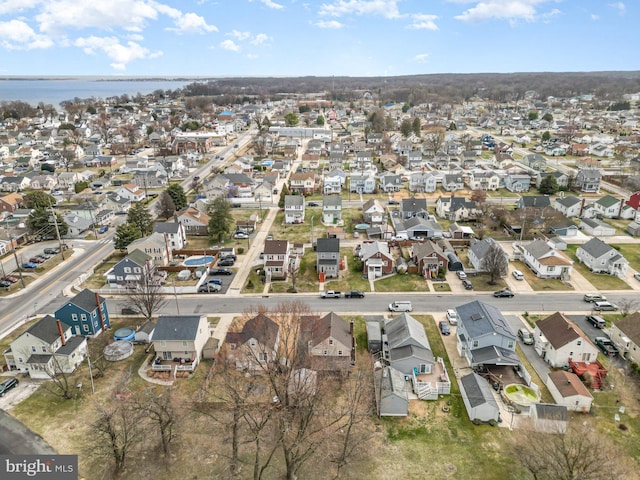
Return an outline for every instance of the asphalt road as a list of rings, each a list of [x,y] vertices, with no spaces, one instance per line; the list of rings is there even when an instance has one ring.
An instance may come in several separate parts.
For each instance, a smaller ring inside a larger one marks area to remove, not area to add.
[[[4,410],[0,410],[0,454],[4,455],[19,454],[25,455],[34,454],[57,454],[57,452],[38,435],[29,429],[20,422],[8,414]]]

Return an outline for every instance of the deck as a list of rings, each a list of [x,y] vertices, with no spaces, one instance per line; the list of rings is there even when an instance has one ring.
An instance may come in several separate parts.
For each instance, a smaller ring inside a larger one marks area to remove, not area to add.
[[[431,373],[417,373],[417,369],[414,369],[413,378],[412,377],[414,391],[419,399],[428,400],[433,400],[437,399],[439,395],[450,394],[451,383],[442,358],[438,357],[435,362]]]

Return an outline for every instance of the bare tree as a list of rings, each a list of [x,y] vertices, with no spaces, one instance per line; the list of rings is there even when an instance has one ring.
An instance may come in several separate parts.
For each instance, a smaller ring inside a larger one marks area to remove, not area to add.
[[[171,390],[167,388],[158,396],[155,391],[147,390],[141,396],[134,399],[134,403],[135,407],[144,413],[149,421],[157,428],[160,438],[163,451],[167,457],[170,453],[170,446],[172,441],[175,437],[174,430],[177,415],[172,402]]]
[[[73,373],[66,372],[62,360],[54,353],[51,358],[51,364],[47,366],[43,369],[50,381],[44,384],[45,389],[52,394],[66,400],[75,399],[79,397],[81,393],[79,386],[81,383],[76,369]]]
[[[139,282],[136,282],[127,297],[126,305],[140,312],[147,320],[151,320],[155,312],[161,309],[166,305],[167,301],[162,291],[161,283],[155,275],[153,270],[145,267]]]
[[[489,273],[490,276],[489,285],[495,285],[497,280],[507,274],[508,268],[508,260],[507,255],[499,244],[495,241],[491,241],[491,244],[481,262],[481,270]]]
[[[253,142],[253,148],[257,157],[264,157],[266,154],[266,143],[265,138],[263,135],[259,135]]]
[[[631,298],[623,298],[616,302],[619,309],[619,313],[624,317],[628,316],[630,314],[638,309],[639,302],[638,299]]]
[[[430,127],[424,137],[424,141],[427,146],[436,154],[441,150],[444,143],[445,136],[445,132],[444,128],[440,127]]]
[[[632,474],[627,463],[607,438],[587,424],[574,424],[569,425],[566,433],[544,433],[526,430],[520,432],[520,438],[516,438],[511,444],[515,459],[530,473],[535,480],[599,480],[603,478],[618,479],[628,478]]]
[[[167,219],[173,215],[176,210],[175,204],[172,198],[167,191],[162,191],[159,196],[157,202],[155,206],[155,210],[159,217]]]

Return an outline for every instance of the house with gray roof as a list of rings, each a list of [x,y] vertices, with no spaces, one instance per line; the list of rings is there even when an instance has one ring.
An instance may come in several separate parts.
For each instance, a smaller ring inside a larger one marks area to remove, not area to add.
[[[478,212],[476,202],[462,197],[457,197],[452,194],[451,196],[443,197],[439,197],[436,203],[436,213],[439,217],[454,221],[466,221],[476,217]]]
[[[442,187],[445,191],[450,192],[454,192],[465,188],[464,179],[461,173],[450,173],[444,175],[442,179]]]
[[[553,434],[562,434],[566,432],[570,419],[567,407],[563,405],[540,403],[534,403],[529,410],[529,414],[532,420],[533,426],[536,431]]]
[[[579,217],[581,213],[583,205],[584,199],[572,195],[568,195],[570,196],[559,197],[555,199],[554,204],[554,209],[564,215],[568,218],[572,218]]]
[[[566,174],[557,170],[553,170],[555,171],[549,172],[544,171],[538,173],[536,180],[536,188],[540,188],[542,180],[548,176],[554,177],[559,188],[569,188],[569,176]]]
[[[349,323],[337,314],[331,312],[322,317],[315,315],[305,315],[300,318],[300,329],[299,342],[300,352],[307,352],[308,367],[317,371],[334,371],[347,372],[355,361],[355,339],[353,335],[353,322]]]
[[[554,248],[554,245],[542,239],[537,239],[527,244],[520,247],[522,254],[522,260],[538,278],[558,278],[568,280],[571,275],[573,261],[562,252]]]
[[[542,210],[547,207],[550,207],[551,205],[549,196],[545,195],[526,195],[520,197],[516,204],[516,208],[520,209],[524,208]]]
[[[395,174],[391,174],[387,173],[380,176],[380,189],[387,193],[400,191],[404,186],[400,176]]]
[[[583,192],[588,193],[598,193],[600,189],[601,179],[601,175],[599,170],[595,169],[580,169],[576,175],[573,181],[573,187]]]
[[[611,225],[603,221],[596,218],[591,219],[587,218],[581,219],[579,227],[585,234],[597,237],[614,236],[616,233],[616,229]]]
[[[92,336],[97,335],[110,327],[110,323],[109,314],[107,308],[106,300],[97,293],[88,289],[84,289],[73,297],[69,299],[54,313],[55,318],[59,319],[65,324],[71,326],[74,335]]]
[[[324,195],[322,205],[323,223],[329,225],[342,225],[342,199],[341,195]]]
[[[483,272],[487,271],[487,260],[489,253],[493,251],[494,248],[498,248],[500,253],[506,260],[505,265],[508,265],[509,255],[504,249],[501,244],[497,242],[491,237],[487,237],[481,240],[473,239],[471,245],[468,250],[468,258],[470,263],[477,272]],[[507,272],[506,268],[502,275],[504,276]]]
[[[177,221],[170,221],[166,222],[155,222],[153,228],[153,233],[160,233],[166,237],[166,244],[173,250],[181,250],[187,245],[187,239],[186,232],[181,222]]]
[[[461,356],[465,358],[471,367],[482,365],[520,365],[520,361],[515,351],[517,337],[513,330],[498,308],[492,305],[477,300],[455,307],[458,315],[457,340],[457,349]]]
[[[530,175],[526,174],[516,173],[508,173],[504,179],[504,184],[506,189],[512,192],[520,193],[529,191],[531,186],[531,179]]]
[[[138,249],[135,249],[128,255],[113,266],[111,270],[107,272],[106,277],[109,284],[115,286],[129,287],[134,288],[139,285],[143,285],[150,280],[154,270],[154,266],[153,257],[145,253]]]
[[[191,372],[202,358],[202,352],[205,344],[211,335],[207,315],[160,315],[157,320],[152,339],[158,361],[173,361],[178,364],[187,363]]]
[[[500,417],[500,410],[487,380],[476,373],[471,373],[460,378],[459,386],[461,395],[470,420],[474,423],[497,423]]]
[[[62,218],[68,227],[67,232],[64,236],[64,238],[81,238],[85,236],[90,230],[93,224],[93,223],[90,219],[84,218],[72,213],[69,213],[62,216]]]
[[[237,369],[249,371],[257,371],[269,368],[278,358],[278,351],[280,343],[280,334],[279,325],[269,317],[261,313],[247,320],[239,332],[227,332],[225,343],[227,350],[227,359],[235,364]]]
[[[285,195],[285,203],[284,207],[285,217],[285,224],[299,224],[304,222],[305,210],[305,201],[303,195]]]
[[[427,205],[427,201],[423,198],[419,198],[411,197],[402,199],[400,207],[401,216],[405,219],[418,216],[428,216]]]
[[[521,162],[528,167],[534,170],[541,171],[545,170],[547,165],[547,159],[543,156],[534,152],[533,154],[529,154],[524,156]]]
[[[410,173],[409,180],[409,191],[417,193],[432,192],[436,191],[437,185],[437,177],[429,172],[421,171]]]
[[[479,189],[485,191],[496,191],[500,186],[500,177],[496,173],[492,171],[477,170],[470,172],[466,180],[468,188],[472,190]]]
[[[411,374],[415,367],[421,372],[430,372],[433,367],[434,357],[423,325],[406,312],[385,322],[382,338],[383,355],[392,367],[406,374]]]
[[[608,245],[598,238],[593,238],[586,243],[578,247],[576,251],[576,256],[580,262],[586,265],[593,273],[604,273],[622,278],[626,276],[629,263],[616,249]]]
[[[340,256],[340,238],[318,238],[316,244],[317,261],[316,270],[319,274],[324,273],[326,278],[336,278],[339,276]]]
[[[426,278],[435,278],[441,270],[446,272],[449,260],[447,254],[441,249],[439,245],[430,240],[422,242],[413,243],[411,247],[411,258],[418,268],[418,273]]]
[[[390,366],[384,366],[374,371],[374,385],[377,413],[380,417],[387,416],[408,416],[408,398],[409,388],[408,384],[405,380],[404,374]]]

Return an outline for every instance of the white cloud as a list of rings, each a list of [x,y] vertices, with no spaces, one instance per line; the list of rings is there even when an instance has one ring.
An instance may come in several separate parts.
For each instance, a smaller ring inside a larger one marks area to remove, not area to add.
[[[112,60],[111,67],[117,70],[124,70],[127,64],[135,60],[156,58],[162,55],[161,51],[152,52],[148,49],[133,41],[129,41],[125,44],[120,43],[119,39],[115,37],[103,37],[92,36],[88,37],[81,37],[75,40],[74,45],[82,49],[87,55],[92,55],[99,51],[107,55],[110,60]]]
[[[340,17],[344,15],[379,15],[391,19],[400,17],[400,15],[397,4],[399,0],[337,0],[336,2],[321,5],[319,13],[322,15]]]
[[[599,20],[600,16],[596,14],[591,14],[591,17],[590,15],[591,20],[595,20],[593,21]]]
[[[176,28],[169,28],[168,30],[176,32],[180,34],[201,34],[219,31],[217,27],[213,25],[209,25],[203,17],[193,13],[181,14],[175,21]]]
[[[418,54],[414,56],[414,61],[418,63],[426,63],[427,60],[429,56],[428,54]]]
[[[487,0],[476,3],[478,4],[455,17],[459,20],[471,23],[494,19],[503,20],[508,20],[512,22],[520,20],[531,22],[538,20],[540,16],[537,11],[537,7],[542,4],[547,3],[552,0]]]
[[[317,27],[325,29],[340,29],[344,27],[345,25],[335,20],[332,20],[328,21],[319,21],[313,24]]]
[[[3,0],[0,6],[0,15],[16,13],[25,11],[33,8],[43,1],[41,0]]]
[[[415,29],[419,29],[438,30],[438,27],[435,22],[439,17],[437,15],[421,14],[413,14],[412,17],[412,23],[406,28]]]
[[[614,2],[616,3],[612,3],[608,4],[608,6],[617,10],[620,15],[624,15],[626,12],[626,5],[622,2]]]
[[[256,0],[263,4],[267,7],[273,9],[279,10],[284,8],[285,7],[281,4],[277,3],[272,0]]]
[[[267,42],[270,38],[269,36],[263,33],[260,33],[255,36],[255,38],[250,42],[254,45],[261,45]]]
[[[0,22],[0,30],[2,33],[2,37],[0,40],[0,46],[6,49],[13,50],[26,50],[42,48],[48,48],[53,46],[53,42],[49,37],[42,35],[36,33],[28,24],[21,20],[14,19],[6,22]]]
[[[251,37],[251,32],[241,32],[237,30],[233,30],[225,35],[230,36],[231,36],[235,38],[240,41],[245,40]]]
[[[246,57],[247,59],[252,60],[258,59],[260,57],[256,54],[247,54]]]
[[[224,49],[229,51],[238,52],[241,50],[240,46],[231,40],[225,40],[220,43],[220,47]]]

